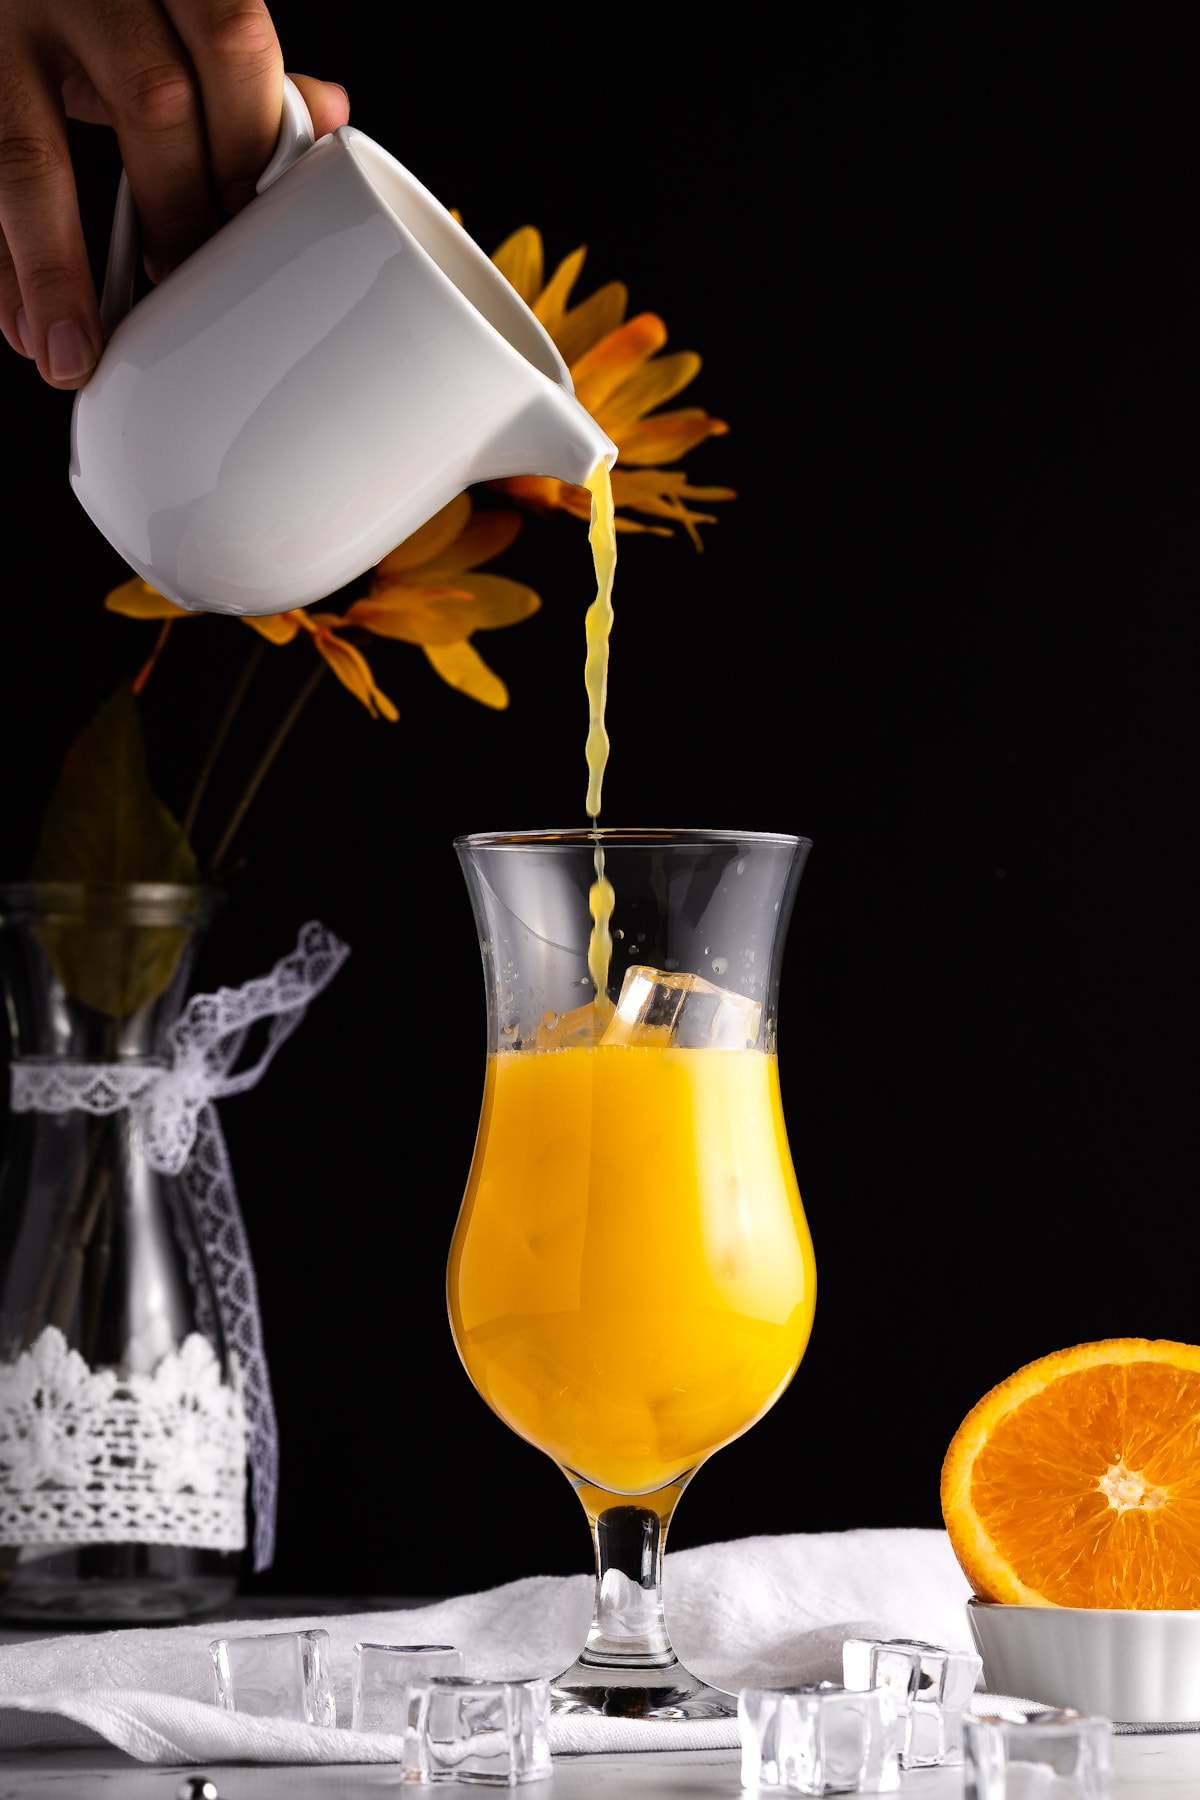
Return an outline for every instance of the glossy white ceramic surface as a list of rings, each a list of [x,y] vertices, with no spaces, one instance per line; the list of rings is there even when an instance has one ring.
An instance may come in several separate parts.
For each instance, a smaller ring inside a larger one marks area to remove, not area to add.
[[[617,450],[575,397],[567,367],[537,318],[449,212],[387,152],[351,126],[307,143],[292,119],[251,203],[121,318],[120,295],[108,294],[107,314],[118,318],[95,373],[73,402],[70,480],[82,505],[122,557],[155,588],[188,609],[261,615],[311,603],[355,579],[467,486],[508,475],[548,475],[582,485],[602,457],[611,468]]]
[[[1044,1607],[991,1603],[972,1598],[966,1605],[969,1628],[984,1665],[980,1685],[985,1691],[1066,1707],[1128,1723],[1187,1723],[1200,1721],[1200,1611],[1145,1611]]]

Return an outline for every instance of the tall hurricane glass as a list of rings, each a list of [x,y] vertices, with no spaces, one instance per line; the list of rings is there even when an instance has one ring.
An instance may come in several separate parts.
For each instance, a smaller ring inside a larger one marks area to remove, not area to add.
[[[703,1461],[759,1420],[788,1386],[806,1349],[814,1312],[816,1268],[785,1126],[776,1056],[780,961],[809,840],[729,830],[602,829],[479,834],[455,840],[482,948],[489,1048],[477,1143],[448,1259],[448,1305],[455,1344],[476,1391],[517,1434],[552,1458],[577,1492],[590,1523],[596,1556],[596,1603],[585,1646],[551,1687],[555,1709],[644,1718],[715,1717],[736,1711],[736,1698],[703,1683],[679,1662],[667,1630],[661,1589],[666,1532],[680,1495]]]

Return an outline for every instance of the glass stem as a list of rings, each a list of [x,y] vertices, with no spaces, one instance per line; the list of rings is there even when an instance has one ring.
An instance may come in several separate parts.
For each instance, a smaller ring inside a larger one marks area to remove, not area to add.
[[[588,1516],[595,1551],[596,1583],[593,1613],[586,1643],[579,1660],[583,1666],[664,1669],[678,1662],[665,1623],[662,1588],[664,1551],[667,1531],[674,1509],[691,1473],[651,1495],[617,1497],[574,1476],[570,1477]]]
[[[736,1715],[737,1697],[712,1687],[680,1663],[668,1633],[663,1606],[663,1569],[666,1534],[674,1509],[694,1469],[656,1491],[633,1496],[608,1492],[565,1470],[588,1515],[595,1550],[596,1580],[592,1618],[586,1642],[572,1666],[551,1682],[551,1706],[556,1712],[600,1714],[630,1718],[719,1718]]]

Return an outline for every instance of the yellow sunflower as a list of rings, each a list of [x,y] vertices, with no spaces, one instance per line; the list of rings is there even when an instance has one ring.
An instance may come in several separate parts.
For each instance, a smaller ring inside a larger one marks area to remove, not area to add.
[[[368,594],[350,605],[341,624],[421,646],[432,667],[445,682],[491,708],[502,709],[508,705],[508,691],[468,640],[475,631],[511,625],[532,615],[542,603],[534,589],[507,577],[479,571],[479,565],[497,556],[514,541],[524,521],[511,511],[474,512],[469,496],[462,493],[374,567]]]
[[[289,643],[299,634],[305,633],[338,679],[365,705],[373,717],[383,716],[394,723],[400,715],[391,700],[378,688],[365,657],[353,644],[344,641],[338,634],[344,623],[337,615],[293,609],[278,614],[242,617],[241,621],[276,646]],[[111,591],[104,600],[107,609],[130,618],[163,621],[154,649],[132,684],[135,694],[143,691],[173,625],[178,621],[204,616],[178,606],[137,576]]]
[[[534,590],[505,577],[475,572],[478,565],[507,549],[521,528],[521,516],[510,512],[475,513],[468,495],[459,495],[373,569],[368,596],[352,604],[344,615],[298,608],[272,615],[242,617],[241,621],[273,645],[284,645],[305,634],[340,682],[372,713],[393,722],[399,717],[397,708],[376,682],[367,660],[352,638],[364,632],[421,646],[435,671],[447,684],[498,710],[508,706],[507,689],[468,641],[475,631],[512,624],[531,615],[542,604]],[[179,607],[136,576],[108,593],[106,608],[131,618],[163,621],[154,649],[134,681],[135,694],[143,689],[174,622],[204,616]]]
[[[511,235],[491,258],[540,320],[567,363],[579,401],[618,447],[619,457],[611,477],[617,529],[668,535],[679,525],[700,549],[699,525],[717,522],[713,514],[696,511],[692,505],[736,498],[732,488],[691,486],[683,470],[661,466],[682,456],[708,438],[726,434],[729,426],[698,407],[655,412],[689,385],[702,367],[700,355],[690,351],[663,354],[668,334],[660,316],[646,311],[626,320],[628,294],[624,283],[610,282],[575,307],[568,304],[587,254],[582,247],[563,260],[545,282],[543,242],[539,230],[527,225]],[[588,491],[552,477],[511,477],[489,484],[539,511],[563,510],[585,519],[591,515]],[[627,515],[631,512],[671,523],[657,526]]]

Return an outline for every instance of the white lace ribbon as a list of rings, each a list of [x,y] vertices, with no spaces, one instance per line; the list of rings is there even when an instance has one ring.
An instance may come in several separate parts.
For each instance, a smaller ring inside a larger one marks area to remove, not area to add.
[[[297,1028],[311,1000],[327,985],[349,954],[349,948],[318,921],[310,921],[299,932],[296,948],[265,977],[190,998],[168,1035],[167,1055],[157,1064],[74,1063],[55,1059],[17,1059],[10,1065],[12,1111],[111,1113],[129,1108],[135,1143],[147,1163],[161,1173],[180,1177],[209,1260],[226,1339],[241,1366],[254,1516],[254,1569],[260,1572],[273,1560],[278,1474],[277,1426],[262,1336],[256,1281],[231,1169],[214,1101],[254,1087],[284,1040]],[[258,1061],[242,1071],[233,1070],[252,1024],[269,1019],[267,1040]]]

